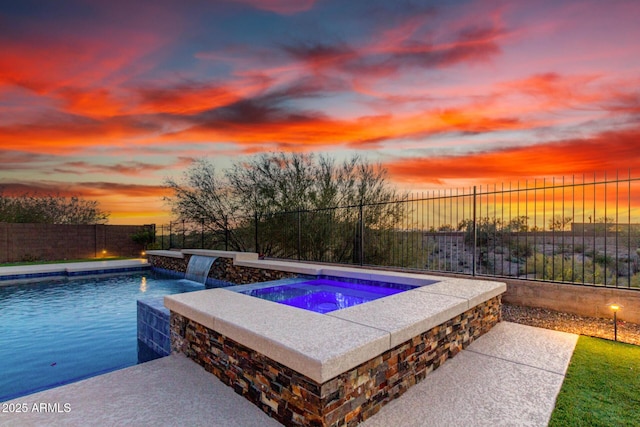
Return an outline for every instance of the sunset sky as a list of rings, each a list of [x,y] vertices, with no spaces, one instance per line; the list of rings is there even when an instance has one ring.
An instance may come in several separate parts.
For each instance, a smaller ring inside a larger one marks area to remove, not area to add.
[[[195,158],[209,158],[221,172],[235,161],[262,152],[289,151],[324,153],[342,159],[356,153],[385,166],[394,185],[412,191],[506,182],[535,178],[632,169],[640,166],[640,0],[584,1],[270,0],[116,1],[22,0],[0,4],[0,187],[5,195],[29,193],[75,195],[99,201],[101,208],[111,213],[109,224],[164,223],[170,218],[161,196],[169,194],[162,184],[167,177],[179,177]]]

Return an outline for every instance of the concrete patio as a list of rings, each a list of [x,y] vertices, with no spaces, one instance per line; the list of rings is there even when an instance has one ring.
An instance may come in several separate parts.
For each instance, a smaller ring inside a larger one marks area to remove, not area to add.
[[[578,336],[506,322],[502,322],[463,351],[361,425],[370,426],[546,426],[550,417]],[[20,404],[28,409],[26,413],[0,413],[0,426],[84,426],[88,425],[167,426],[274,426],[279,424],[196,364],[178,354],[168,357],[3,403],[3,405]],[[35,412],[33,406],[50,410],[46,412]]]

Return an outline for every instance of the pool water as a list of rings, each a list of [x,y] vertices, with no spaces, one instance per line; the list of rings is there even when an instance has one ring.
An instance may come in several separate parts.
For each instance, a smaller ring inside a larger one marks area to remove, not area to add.
[[[359,284],[326,279],[315,279],[296,283],[289,283],[281,285],[270,286],[238,292],[271,301],[324,314],[329,312],[353,306],[416,288],[415,286],[379,282],[375,284]]]
[[[203,285],[183,280],[164,279],[149,272],[130,275],[88,279],[79,279],[66,282],[52,281],[18,285],[0,286],[0,402],[118,369],[138,364],[137,315],[136,299],[145,297],[172,294],[204,289]]]

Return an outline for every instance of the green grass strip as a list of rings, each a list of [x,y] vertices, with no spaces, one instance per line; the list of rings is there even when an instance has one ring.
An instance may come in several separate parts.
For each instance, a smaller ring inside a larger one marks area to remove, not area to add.
[[[580,336],[568,369],[566,377],[557,399],[555,408],[549,426],[640,426],[640,346],[636,346],[602,339]]]

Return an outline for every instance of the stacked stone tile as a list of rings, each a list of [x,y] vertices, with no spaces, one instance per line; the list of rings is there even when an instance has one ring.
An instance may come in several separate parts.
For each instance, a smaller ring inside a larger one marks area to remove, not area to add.
[[[247,267],[241,267],[234,265],[233,258],[218,257],[211,266],[208,277],[219,281],[234,284],[247,284],[281,279],[286,278],[297,277],[298,275],[294,273],[275,270],[269,270]],[[187,254],[180,254],[180,257],[171,257],[149,254],[148,259],[153,268],[162,271],[185,273],[190,259],[191,255]]]
[[[182,256],[178,257],[172,257],[148,254],[148,262],[154,269],[158,269],[176,272],[185,273],[187,268],[188,263],[188,259],[183,258]]]
[[[213,264],[210,270],[209,277],[222,281],[237,284],[249,284],[299,276],[293,273],[275,270],[269,270],[247,267],[241,267],[234,265],[233,258],[227,258],[219,257]]]
[[[382,406],[401,395],[409,388],[490,329],[500,321],[501,296],[497,296],[387,351],[380,355],[321,384],[243,345],[175,312],[171,312],[171,333],[172,349],[190,357],[268,414],[286,425],[313,426],[332,426],[355,425],[376,413]]]

